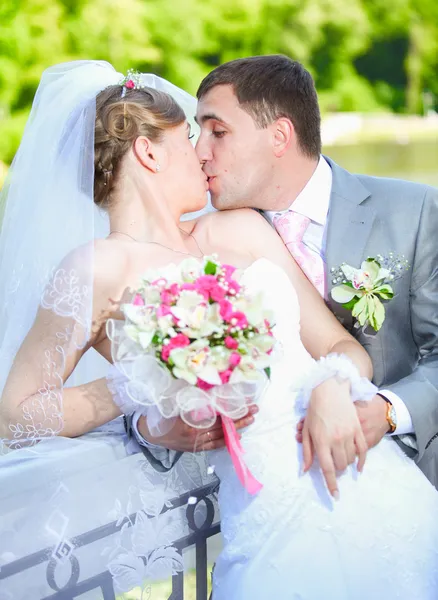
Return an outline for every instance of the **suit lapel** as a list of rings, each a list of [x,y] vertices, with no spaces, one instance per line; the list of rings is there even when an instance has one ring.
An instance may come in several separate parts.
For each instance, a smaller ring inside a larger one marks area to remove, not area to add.
[[[358,178],[341,168],[332,161],[326,158],[332,169],[333,178],[328,217],[325,258],[326,264],[326,288],[328,292],[328,298],[331,309],[342,321],[347,328],[351,327],[353,318],[350,311],[345,309],[331,299],[330,292],[333,286],[341,283],[334,279],[334,272],[344,262],[358,268],[364,258],[365,249],[375,218],[375,211],[364,202],[370,195],[369,191],[365,188]]]

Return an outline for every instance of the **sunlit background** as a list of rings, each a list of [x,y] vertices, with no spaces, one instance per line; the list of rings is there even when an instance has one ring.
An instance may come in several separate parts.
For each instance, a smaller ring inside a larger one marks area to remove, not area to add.
[[[106,59],[122,72],[131,67],[161,75],[194,94],[202,77],[214,66],[233,58],[254,54],[283,53],[303,62],[314,75],[324,116],[323,136],[326,152],[342,165],[354,171],[409,178],[438,185],[438,63],[438,0],[122,0],[0,0],[0,183],[18,146],[36,87],[43,70],[53,63],[80,58]]]

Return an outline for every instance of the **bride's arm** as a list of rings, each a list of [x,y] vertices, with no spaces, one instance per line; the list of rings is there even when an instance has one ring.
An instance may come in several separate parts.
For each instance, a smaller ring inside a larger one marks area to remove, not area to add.
[[[223,214],[223,227],[226,231],[227,239],[238,239],[240,244],[247,248],[254,260],[264,257],[282,267],[289,276],[297,294],[300,307],[301,337],[304,345],[313,358],[318,359],[333,353],[346,355],[355,365],[363,377],[372,378],[372,363],[367,353],[357,341],[346,331],[326,306],[320,295],[303,273],[277,234],[261,215],[252,210],[238,210]],[[336,470],[343,470],[359,456],[358,468],[362,469],[367,448],[355,407],[351,400],[349,382],[331,378],[320,385],[313,391],[303,431],[304,459],[304,469],[308,471],[313,461],[313,450],[317,455],[329,488],[333,495],[337,494]]]
[[[65,342],[63,332],[79,324],[69,317],[63,317],[48,309],[40,308],[29,332],[25,338],[14,360],[6,382],[0,402],[0,438],[14,438],[17,443],[24,443],[36,426],[42,432],[46,430],[48,435],[52,431],[58,435],[69,437],[78,436],[99,426],[115,418],[121,414],[115,403],[104,378],[76,387],[64,387],[65,382],[74,370],[83,354],[95,343],[103,326],[114,290],[114,281],[123,274],[123,265],[117,256],[110,260],[106,251],[102,261],[97,250],[95,254],[95,270],[93,296],[93,324],[91,338],[84,349],[77,349],[72,342]],[[111,272],[106,266],[111,264]]]

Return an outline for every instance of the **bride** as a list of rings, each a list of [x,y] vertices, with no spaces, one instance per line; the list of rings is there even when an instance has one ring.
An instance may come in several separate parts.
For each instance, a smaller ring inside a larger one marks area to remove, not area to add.
[[[111,347],[105,328],[107,320],[115,316],[126,288],[134,288],[144,270],[216,252],[220,260],[238,267],[247,288],[255,292],[264,289],[276,319],[276,336],[285,348],[281,359],[273,366],[270,386],[259,402],[258,414],[243,421],[242,441],[248,465],[264,486],[258,496],[249,498],[237,479],[227,454],[219,449],[209,456],[221,481],[219,498],[224,548],[215,568],[213,600],[256,600],[267,596],[309,600],[413,597],[423,600],[436,598],[438,591],[438,494],[421,473],[394,445],[384,441],[369,453],[363,474],[366,446],[350,393],[358,379],[372,377],[370,360],[359,344],[342,328],[294,262],[276,234],[255,211],[243,210],[209,214],[197,220],[179,222],[183,214],[204,208],[208,186],[191,143],[191,126],[177,101],[186,102],[186,95],[169,83],[158,81],[171,95],[156,90],[158,78],[130,75],[123,79],[105,62],[82,61],[53,67],[44,73],[22,143],[3,194],[7,201],[0,242],[0,358],[0,435],[6,447],[40,460],[39,474],[49,479],[54,454],[62,458],[56,473],[62,483],[68,464],[79,474],[81,470],[71,449],[80,450],[83,437],[72,446],[61,442],[117,422],[121,411],[103,376],[98,380],[96,355],[111,363]],[[323,479],[316,467],[307,475],[300,475],[302,458],[294,433],[299,418],[297,387],[302,374],[320,372],[314,360],[335,353],[340,356],[329,363],[329,377],[313,390],[310,401],[323,435],[341,434],[336,450],[337,461],[345,470],[337,483],[330,457]],[[37,519],[42,502],[30,502],[27,517],[47,527],[48,523]],[[79,490],[73,488],[73,497],[62,505],[66,522]],[[29,581],[23,597],[42,598]],[[313,319],[300,321],[300,306],[305,304]],[[9,452],[2,460],[11,469],[19,463]],[[134,554],[145,541],[139,535],[129,551]],[[200,446],[208,446],[206,436],[200,433]],[[20,535],[15,530],[10,538],[13,546]],[[109,555],[107,569],[116,577]],[[153,552],[153,543],[148,539],[148,558]]]

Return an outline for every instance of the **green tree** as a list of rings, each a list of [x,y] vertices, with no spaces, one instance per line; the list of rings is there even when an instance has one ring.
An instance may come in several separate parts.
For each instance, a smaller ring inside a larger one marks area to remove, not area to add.
[[[405,105],[407,112],[416,113],[422,112],[422,94],[425,88],[432,89],[438,96],[438,82],[437,78],[438,56],[438,2],[434,0],[373,0],[364,4],[373,27],[375,42],[404,38],[406,42],[406,51],[399,57],[403,64],[406,81]]]

